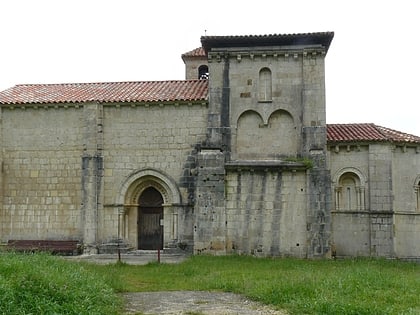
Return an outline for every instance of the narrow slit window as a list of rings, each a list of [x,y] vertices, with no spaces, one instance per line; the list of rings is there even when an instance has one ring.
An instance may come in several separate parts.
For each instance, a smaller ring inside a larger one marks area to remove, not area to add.
[[[260,71],[259,76],[259,100],[262,101],[271,101],[272,99],[272,74],[270,69],[266,68],[262,68]]]

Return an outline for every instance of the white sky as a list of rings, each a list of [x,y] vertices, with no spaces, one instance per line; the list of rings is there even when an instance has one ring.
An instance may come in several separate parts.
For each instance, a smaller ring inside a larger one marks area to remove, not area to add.
[[[420,81],[420,21],[417,0],[354,0],[350,1],[328,0],[237,0],[213,0],[207,1],[183,0],[0,0],[0,91],[20,83],[51,83],[129,81],[184,79],[184,65],[179,55],[201,45],[200,38],[207,31],[207,35],[259,35],[334,31],[335,35],[326,59],[327,123],[336,123],[372,122],[380,125],[420,136],[420,103],[419,99]]]

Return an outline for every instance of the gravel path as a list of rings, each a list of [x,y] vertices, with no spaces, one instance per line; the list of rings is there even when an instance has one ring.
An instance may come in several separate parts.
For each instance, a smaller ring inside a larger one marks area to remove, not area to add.
[[[172,291],[168,292],[127,293],[123,295],[126,300],[126,314],[136,314],[155,315],[159,314],[196,315],[230,315],[234,314],[247,315],[286,315],[288,312],[278,311],[265,305],[251,301],[239,295],[231,293],[195,291]]]

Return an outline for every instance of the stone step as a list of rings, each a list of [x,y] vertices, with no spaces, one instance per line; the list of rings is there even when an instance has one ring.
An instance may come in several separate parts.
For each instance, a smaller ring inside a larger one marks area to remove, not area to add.
[[[165,248],[161,250],[160,249],[160,254],[163,255],[187,255],[190,254],[186,251],[182,250],[178,248]],[[157,255],[158,251],[159,250],[131,250],[126,254],[133,255]]]

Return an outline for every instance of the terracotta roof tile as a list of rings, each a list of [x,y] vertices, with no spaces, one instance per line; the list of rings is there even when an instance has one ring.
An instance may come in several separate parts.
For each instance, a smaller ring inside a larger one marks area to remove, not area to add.
[[[208,92],[208,84],[207,80],[181,80],[179,81],[157,81],[135,82],[119,82],[97,83],[51,84],[17,85],[4,91],[0,92],[0,104],[61,103],[108,102],[154,102],[177,101],[192,101],[207,100]]]
[[[185,53],[182,56],[182,58],[187,57],[205,57],[206,55],[206,54],[203,48],[201,47],[195,49]]]
[[[356,123],[352,124],[327,124],[327,141],[332,143],[343,142],[365,141],[370,142],[397,142],[420,143],[420,137],[376,125],[372,123]]]

